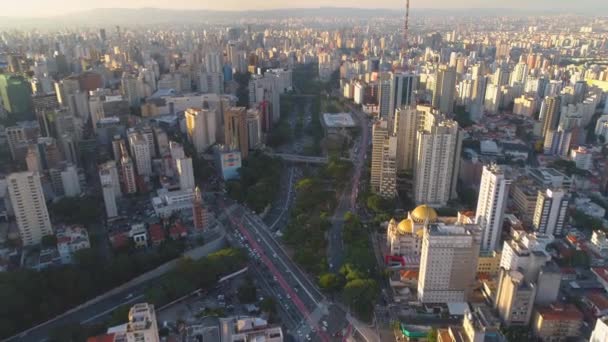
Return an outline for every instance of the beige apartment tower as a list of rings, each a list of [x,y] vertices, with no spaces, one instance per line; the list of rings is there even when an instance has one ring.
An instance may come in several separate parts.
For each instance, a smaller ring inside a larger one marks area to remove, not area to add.
[[[246,159],[249,151],[249,144],[247,120],[247,109],[244,107],[229,107],[224,113],[224,131],[225,145],[232,149],[238,149],[241,153],[242,159]]]
[[[29,246],[39,244],[44,236],[53,234],[52,228],[40,180],[39,174],[35,172],[20,172],[10,174],[7,178],[8,190],[11,202],[15,215],[21,239],[24,246]]]

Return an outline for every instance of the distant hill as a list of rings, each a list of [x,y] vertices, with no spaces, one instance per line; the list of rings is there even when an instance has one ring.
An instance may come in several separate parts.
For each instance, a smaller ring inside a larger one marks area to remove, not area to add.
[[[243,19],[277,19],[293,17],[306,18],[348,18],[363,19],[372,17],[393,16],[403,16],[403,10],[393,9],[373,9],[322,7],[320,8],[304,8],[264,10],[232,11],[190,10],[179,10],[152,8],[129,9],[115,8],[101,8],[53,17],[37,18],[30,18],[0,17],[0,27],[20,28],[33,27],[45,28],[50,27],[102,26],[124,25],[123,26],[178,23],[190,24],[195,23],[228,23]],[[565,13],[572,13],[572,11],[564,11],[552,10],[549,6],[547,10],[487,9],[421,9],[415,8],[411,10],[411,15],[433,16],[522,15],[541,15]]]

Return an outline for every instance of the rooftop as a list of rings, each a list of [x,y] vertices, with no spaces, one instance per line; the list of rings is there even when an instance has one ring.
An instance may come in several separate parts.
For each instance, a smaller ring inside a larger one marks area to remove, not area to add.
[[[542,307],[537,310],[544,320],[552,320],[556,321],[559,320],[561,321],[566,320],[577,321],[583,319],[583,314],[572,304],[553,304],[546,307]]]
[[[323,113],[323,120],[326,127],[335,128],[350,128],[355,126],[355,123],[350,113]]]

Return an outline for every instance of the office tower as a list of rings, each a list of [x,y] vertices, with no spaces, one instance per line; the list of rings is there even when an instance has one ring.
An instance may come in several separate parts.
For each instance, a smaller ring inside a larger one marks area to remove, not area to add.
[[[137,174],[141,176],[151,176],[152,172],[151,153],[150,155],[149,145],[146,139],[145,139],[141,133],[129,134],[129,143],[131,152],[131,156],[134,158],[137,171]]]
[[[383,155],[385,143],[389,136],[388,125],[387,120],[383,119],[374,124],[372,131],[372,147],[371,170],[370,186],[373,193],[379,193],[382,177]]]
[[[219,72],[201,72],[199,76],[199,91],[203,93],[220,94],[224,94],[224,77],[223,73]]]
[[[390,92],[388,114],[391,118],[395,116],[395,110],[408,106],[412,106],[416,105],[415,92],[418,86],[419,79],[419,75],[408,73],[399,73],[391,74]]]
[[[410,171],[414,170],[416,151],[416,142],[418,126],[418,118],[419,114],[415,106],[407,106],[396,109],[396,113],[394,129],[394,134],[397,138],[397,171]]]
[[[530,322],[535,296],[536,296],[537,288],[535,284],[525,280],[524,276],[519,270],[507,270],[501,268],[496,296],[494,306],[504,324],[508,326],[515,325],[526,325]]]
[[[418,300],[425,303],[466,302],[472,292],[475,280],[479,250],[479,227],[475,225],[448,225],[441,223],[427,225],[425,229],[422,244],[418,285]]]
[[[118,216],[118,211],[116,201],[116,195],[114,191],[115,187],[113,177],[111,173],[111,169],[100,168],[99,175],[105,207],[106,215],[108,219]]]
[[[396,182],[396,175],[397,171],[396,167],[397,137],[391,136],[384,140],[382,147],[382,157],[380,183],[378,194],[383,197],[390,199],[396,197],[397,193]]]
[[[125,72],[122,76],[121,81],[121,92],[126,101],[128,102],[130,107],[139,108],[141,103],[141,99],[140,95],[138,91],[138,82],[137,78],[133,75]]]
[[[77,169],[74,165],[67,165],[64,170],[62,170],[60,174],[63,187],[63,192],[65,196],[69,197],[73,197],[77,196],[81,194],[80,182]]]
[[[156,146],[158,150],[158,156],[162,158],[170,155],[169,140],[167,133],[162,129],[158,127],[154,127],[153,129],[155,142],[156,142]]]
[[[99,173],[109,174],[110,175],[114,193],[115,197],[120,197],[122,193],[120,183],[120,179],[116,161],[108,161],[99,165]]]
[[[608,341],[608,316],[604,316],[597,319],[595,326],[590,338],[590,342],[603,342]]]
[[[249,148],[248,142],[247,119],[247,111],[245,107],[231,107],[224,111],[224,131],[225,145],[232,149],[238,149],[241,153],[242,159],[247,159]]]
[[[437,71],[436,75],[435,86],[433,93],[432,105],[440,110],[441,113],[446,114],[451,114],[453,111],[455,97],[456,77],[456,71],[454,67],[450,67],[446,65],[441,65]]]
[[[22,242],[24,246],[29,246],[39,244],[44,236],[53,234],[52,228],[40,181],[40,177],[37,172],[25,172],[13,173],[7,176],[8,191]]]
[[[206,54],[205,59],[205,71],[211,73],[221,73],[222,71],[223,61],[223,57],[220,53],[216,52],[210,52]]]
[[[417,204],[426,203],[432,206],[444,206],[452,198],[456,197],[456,187],[462,142],[462,135],[457,122],[450,120],[444,120],[427,126],[417,132],[417,149],[414,173],[414,199]]]
[[[198,154],[202,154],[208,148],[216,142],[216,116],[215,112],[208,109],[194,108],[188,108],[185,113],[187,133],[189,141],[193,144],[195,149]]]
[[[498,245],[500,238],[502,229],[504,213],[506,206],[511,181],[506,179],[504,171],[500,166],[493,164],[483,167],[476,212],[476,223],[482,228],[482,235],[481,250],[485,252],[494,251]]]
[[[207,227],[209,218],[208,213],[206,209],[203,204],[202,195],[200,189],[196,186],[193,204],[193,220],[194,228],[199,230],[203,230]]]
[[[23,122],[18,122],[16,126],[6,127],[5,131],[11,156],[13,161],[20,161],[25,155],[29,143],[37,140],[40,131],[39,124],[35,121],[27,121]]]
[[[123,156],[120,162],[121,170],[120,175],[122,182],[123,188],[123,192],[127,194],[132,194],[137,192],[137,185],[135,175],[135,168],[132,159],[127,155],[123,155]]]
[[[189,190],[195,187],[194,175],[192,163],[192,158],[184,158],[182,159],[178,159],[175,161],[176,163],[177,172],[179,177],[180,189],[183,190]]]
[[[542,137],[546,139],[549,134],[557,130],[560,121],[561,103],[561,98],[558,96],[546,96],[541,105],[540,113],[539,118],[542,124],[541,129],[542,129],[541,133]]]
[[[391,104],[391,83],[392,73],[381,73],[378,77],[378,114],[380,118],[384,118],[390,120],[395,114],[390,112]]]
[[[563,189],[559,189],[547,189],[544,191],[539,191],[538,194],[533,220],[533,227],[535,231],[541,234],[560,236],[564,234],[563,228],[567,222],[567,218],[569,199],[568,193]]]
[[[262,144],[262,130],[260,110],[256,109],[248,109],[247,112],[247,122],[248,140],[249,138],[248,144],[250,149],[254,149],[258,147]]]
[[[34,118],[33,106],[31,96],[31,85],[22,76],[14,75],[0,74],[0,97],[7,112],[19,119],[29,119]]]

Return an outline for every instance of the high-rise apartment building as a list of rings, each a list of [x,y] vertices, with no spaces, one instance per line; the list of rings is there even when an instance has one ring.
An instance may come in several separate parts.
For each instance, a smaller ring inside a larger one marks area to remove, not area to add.
[[[129,134],[129,143],[131,151],[131,156],[134,158],[137,171],[138,176],[148,176],[148,177],[152,175],[152,170],[151,155],[148,142],[141,133]]]
[[[397,172],[396,164],[397,142],[397,138],[393,136],[389,136],[384,142],[382,148],[382,159],[380,181],[378,194],[383,197],[391,199],[397,196],[396,176]]]
[[[238,149],[241,153],[243,159],[247,159],[249,148],[249,143],[247,123],[247,111],[245,107],[231,107],[224,111],[224,131],[225,145],[232,149]]]
[[[590,342],[603,342],[608,341],[608,316],[604,316],[597,319],[595,326],[590,338]]]
[[[396,109],[396,112],[394,128],[394,134],[397,138],[397,171],[413,171],[415,165],[416,155],[416,145],[417,133],[419,124],[418,119],[419,113],[415,106],[407,106]]]
[[[561,106],[561,98],[558,96],[546,96],[542,103],[540,111],[539,118],[542,124],[541,130],[542,137],[546,139],[552,133],[556,131],[559,125],[560,120]]]
[[[121,80],[121,91],[124,98],[128,102],[130,107],[137,108],[141,105],[141,97],[138,90],[138,82],[137,78],[133,75],[128,73],[123,73]]]
[[[387,120],[380,120],[373,125],[372,132],[372,145],[371,168],[370,188],[373,193],[379,193],[382,178],[383,155],[385,143],[389,137],[388,123]]]
[[[532,224],[535,231],[541,234],[560,236],[564,234],[563,228],[567,222],[567,218],[569,201],[569,195],[565,190],[556,188],[554,189],[547,189],[543,191],[538,191],[538,195]]]
[[[413,74],[411,73],[400,72],[396,73],[390,74],[390,89],[389,102],[388,115],[391,119],[395,116],[395,112],[398,108],[402,108],[408,106],[414,106],[416,103],[415,94],[419,81],[419,75]]]
[[[480,186],[476,212],[476,223],[482,228],[482,235],[481,250],[485,252],[493,251],[499,246],[498,244],[501,234],[505,209],[507,203],[510,181],[506,177],[503,169],[497,165],[493,164],[484,166]]]
[[[180,189],[185,190],[193,189],[195,186],[193,167],[191,158],[183,158],[175,160],[178,175],[179,179]]]
[[[52,228],[40,181],[40,177],[37,172],[26,172],[13,173],[6,177],[9,195],[23,245],[28,246],[39,244],[44,236],[53,234]]]
[[[188,108],[185,113],[187,133],[189,141],[194,145],[196,152],[200,154],[216,142],[216,125],[217,125],[215,112],[208,109],[194,108]]]
[[[259,147],[262,143],[262,133],[261,114],[259,109],[248,109],[247,112],[247,120],[248,142],[249,148],[252,149]]]
[[[202,195],[200,189],[196,186],[195,193],[193,203],[193,224],[195,229],[202,230],[206,228],[208,224],[209,219],[209,215],[203,203]]]
[[[116,162],[111,160],[99,165],[99,174],[108,174],[111,176],[111,180],[113,187],[114,194],[116,197],[120,197],[122,193],[120,183],[120,179],[116,163]]]
[[[116,201],[116,195],[114,191],[115,186],[113,183],[112,173],[111,175],[110,169],[100,169],[99,172],[100,180],[106,213],[106,217],[110,219],[118,216],[118,211]]]
[[[425,228],[423,237],[418,285],[418,300],[424,303],[464,302],[468,300],[469,296],[473,289],[476,273],[479,250],[479,227],[473,224],[461,225],[448,225],[441,223],[430,224]]]
[[[65,196],[69,197],[73,197],[77,196],[81,194],[81,190],[79,177],[78,172],[76,166],[70,164],[65,167],[60,173],[63,188],[63,192]]]
[[[454,67],[450,67],[446,65],[441,65],[437,71],[436,75],[435,86],[433,93],[432,103],[433,107],[438,108],[442,114],[452,114],[454,105],[456,88],[456,70]]]
[[[14,75],[0,74],[0,97],[7,112],[12,114],[21,116],[26,115],[32,118],[34,117],[32,100],[31,97],[31,87],[27,81],[22,76]],[[23,117],[19,117],[20,119],[24,119]]]
[[[127,155],[123,155],[123,156],[120,162],[120,171],[121,169],[120,175],[123,188],[123,192],[127,194],[132,194],[137,192],[137,185],[135,175],[135,167],[131,158]]]
[[[456,197],[456,187],[462,143],[462,135],[457,122],[450,120],[435,120],[430,126],[426,123],[432,118],[425,118],[424,129],[419,130],[417,134],[417,149],[414,173],[414,199],[417,204],[426,203],[432,206],[444,206],[452,198]]]
[[[508,326],[515,325],[527,325],[530,321],[532,314],[533,306],[537,288],[535,284],[525,280],[524,276],[519,270],[507,270],[501,268],[496,296],[494,306],[504,324]]]

